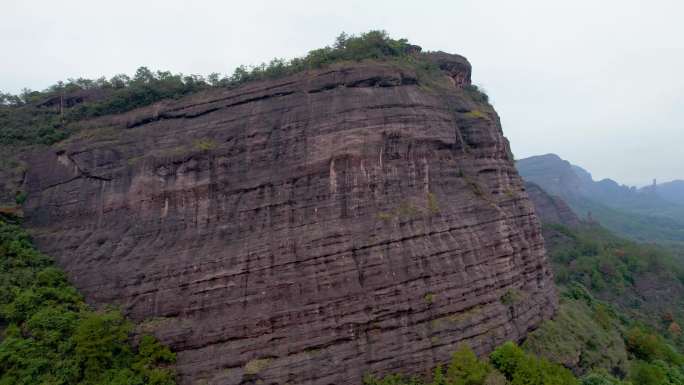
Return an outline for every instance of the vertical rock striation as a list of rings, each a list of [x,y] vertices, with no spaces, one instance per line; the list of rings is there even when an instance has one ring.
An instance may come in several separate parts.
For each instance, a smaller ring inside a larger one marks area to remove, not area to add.
[[[495,111],[469,91],[470,66],[463,57],[441,53],[431,58],[443,69],[438,75],[393,62],[340,65],[231,89],[216,90],[89,122],[89,128],[51,151],[32,155],[25,182],[30,195],[25,208],[27,221],[41,249],[54,256],[92,305],[117,304],[146,331],[151,331],[178,353],[178,369],[183,383],[236,384],[359,384],[364,373],[423,373],[448,358],[458,342],[467,342],[480,354],[509,339],[518,340],[555,311],[556,298],[538,221],[513,163]]]

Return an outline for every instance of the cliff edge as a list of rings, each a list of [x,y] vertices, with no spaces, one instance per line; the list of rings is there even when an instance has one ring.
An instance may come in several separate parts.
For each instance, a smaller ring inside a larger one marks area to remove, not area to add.
[[[116,304],[144,330],[151,331],[178,354],[178,369],[183,383],[236,384],[359,384],[363,375],[396,372],[420,374],[449,359],[458,342],[467,342],[481,355],[507,340],[519,340],[555,311],[557,301],[538,220],[514,164],[496,112],[470,84],[470,64],[461,56],[439,53],[426,56],[441,69],[435,73],[397,61],[342,63],[273,80],[253,82],[240,87],[210,90],[125,113],[86,121],[82,132],[48,150],[27,156],[25,216],[40,249],[54,256],[91,305]]]

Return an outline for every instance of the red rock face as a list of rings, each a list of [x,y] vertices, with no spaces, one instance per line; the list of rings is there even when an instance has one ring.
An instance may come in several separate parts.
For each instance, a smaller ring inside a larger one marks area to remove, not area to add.
[[[181,383],[240,384],[359,384],[366,373],[379,375],[394,372],[421,374],[449,358],[459,342],[467,342],[480,354],[507,340],[518,340],[555,311],[556,299],[537,218],[513,164],[495,112],[488,106],[477,104],[445,74],[432,83],[403,67],[388,63],[339,66],[229,90],[217,90],[88,123],[92,128],[50,152],[33,155],[27,179],[27,220],[41,249],[54,256],[92,305],[117,304],[146,331],[152,331],[177,353]]]

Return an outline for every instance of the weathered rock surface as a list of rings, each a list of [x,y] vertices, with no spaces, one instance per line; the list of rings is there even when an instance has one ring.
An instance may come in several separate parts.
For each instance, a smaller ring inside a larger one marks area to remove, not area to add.
[[[571,227],[575,227],[579,226],[581,222],[576,214],[572,210],[565,201],[558,197],[549,194],[536,184],[531,182],[524,183],[529,198],[533,203],[536,214],[542,223],[555,224],[559,224]]]
[[[557,300],[545,254],[539,222],[515,169],[495,111],[490,106],[476,103],[462,87],[470,83],[470,67],[462,57],[452,56],[453,65],[439,64],[447,73],[434,80],[424,79],[409,67],[388,63],[341,65],[232,89],[216,90],[87,123],[91,127],[50,152],[32,155],[26,179],[26,219],[41,250],[53,255],[92,305],[117,304],[145,330],[151,331],[178,353],[178,367],[182,383],[359,384],[364,373],[423,373],[449,357],[458,342],[466,341],[480,354],[509,339],[519,339],[554,312]],[[503,304],[500,297],[514,290],[516,302]]]

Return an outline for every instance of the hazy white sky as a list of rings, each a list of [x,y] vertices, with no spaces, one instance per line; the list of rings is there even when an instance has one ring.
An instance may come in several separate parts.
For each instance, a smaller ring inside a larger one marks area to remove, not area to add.
[[[232,72],[239,64],[255,64],[276,57],[288,58],[304,55],[308,50],[330,44],[339,32],[358,33],[373,29],[385,29],[395,38],[404,37],[428,50],[439,50],[466,55],[474,66],[473,81],[485,87],[502,118],[504,131],[517,158],[553,152],[591,171],[596,179],[609,177],[626,184],[646,184],[654,177],[661,181],[684,178],[684,23],[684,3],[680,0],[584,0],[562,1],[543,0],[357,1],[275,1],[89,0],[50,1],[0,0],[0,45],[3,55],[0,64],[0,90],[16,92],[23,88],[42,89],[61,79],[132,73],[140,66],[186,73]]]

